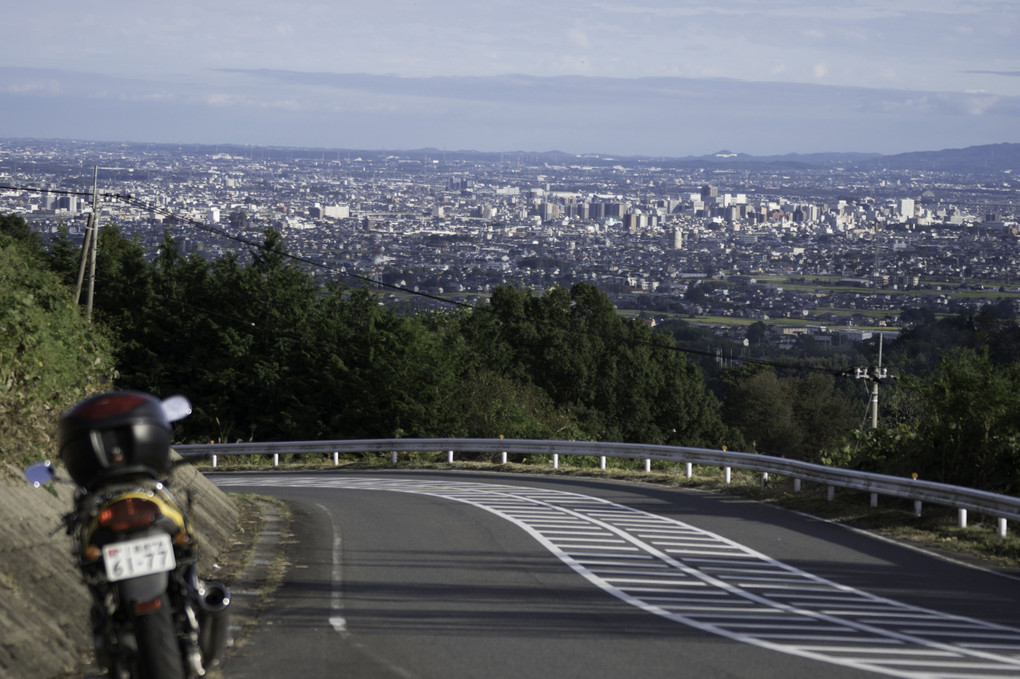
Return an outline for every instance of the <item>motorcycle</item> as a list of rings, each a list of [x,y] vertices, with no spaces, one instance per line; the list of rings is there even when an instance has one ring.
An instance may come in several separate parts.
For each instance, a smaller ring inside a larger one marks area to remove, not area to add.
[[[173,467],[170,450],[171,423],[189,415],[192,407],[183,395],[162,400],[142,392],[113,392],[86,399],[62,414],[59,424],[59,454],[75,486],[74,507],[63,519],[62,525],[72,539],[72,553],[92,599],[91,620],[96,660],[111,679],[191,679],[205,676],[208,669],[215,665],[227,639],[229,591],[222,583],[201,580],[197,571],[197,543],[188,508],[166,486]],[[59,479],[49,461],[28,467],[24,474],[36,488]]]

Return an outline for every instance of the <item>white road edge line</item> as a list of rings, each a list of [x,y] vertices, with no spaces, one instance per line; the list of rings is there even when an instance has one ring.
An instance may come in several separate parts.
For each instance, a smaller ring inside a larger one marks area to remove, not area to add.
[[[343,545],[341,535],[331,514],[325,506],[317,503],[317,505],[330,519],[332,534],[330,612],[329,623],[336,633],[342,636],[348,636],[346,619],[344,613],[342,590],[342,549]]]

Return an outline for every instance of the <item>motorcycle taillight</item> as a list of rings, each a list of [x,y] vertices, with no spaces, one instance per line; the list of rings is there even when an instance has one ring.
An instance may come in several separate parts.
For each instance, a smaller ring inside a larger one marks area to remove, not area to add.
[[[156,504],[147,500],[129,497],[118,500],[103,508],[98,515],[98,527],[120,532],[124,532],[144,528],[151,525],[162,515]]]

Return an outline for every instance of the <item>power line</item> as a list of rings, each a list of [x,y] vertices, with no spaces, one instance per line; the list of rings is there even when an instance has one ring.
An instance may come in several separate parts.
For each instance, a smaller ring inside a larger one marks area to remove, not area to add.
[[[468,310],[485,309],[485,308],[388,283],[344,270],[339,270],[327,264],[281,250],[280,254],[290,259],[334,273],[341,274],[362,282]],[[265,250],[264,244],[244,237],[230,234],[223,230],[191,218],[181,218],[166,210],[152,207],[129,196],[117,197],[137,208],[154,211],[174,220],[260,250]],[[770,360],[748,358],[741,362],[766,365],[770,367],[820,373],[841,377],[845,372]],[[699,355],[712,358],[716,355],[712,352],[680,347],[675,344],[671,346],[630,338],[619,337],[614,339],[634,344],[644,345],[660,349],[669,349],[686,354]],[[580,329],[559,328],[577,334],[605,338],[602,334]]]
[[[93,204],[97,206],[97,198],[121,203],[168,218],[173,222],[189,226],[258,250],[266,250],[265,244],[188,217],[181,217],[168,210],[140,200],[129,194],[106,192],[94,192],[5,185],[0,185],[0,190],[7,190],[89,197],[93,198]],[[491,307],[482,307],[389,283],[332,266],[328,264],[282,250],[275,253],[294,261],[357,280],[369,286],[375,286],[430,300],[438,303],[472,311],[480,309],[496,313]],[[564,328],[555,326],[560,330],[579,335],[613,340],[626,343],[673,351],[685,354],[716,358],[716,353],[678,346],[675,339],[670,345],[623,336],[610,338],[603,334],[579,328]],[[833,370],[812,366],[764,359],[744,358],[741,362],[800,372],[811,372],[835,376],[847,376],[847,371]],[[536,322],[548,323],[540,320]]]

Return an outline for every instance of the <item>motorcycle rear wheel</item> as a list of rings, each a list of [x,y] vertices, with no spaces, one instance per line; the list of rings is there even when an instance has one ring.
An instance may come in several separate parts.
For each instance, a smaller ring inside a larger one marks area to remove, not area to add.
[[[137,657],[138,675],[140,679],[184,679],[185,675],[182,657],[172,616],[170,605],[167,596],[163,595],[158,609],[150,613],[135,615],[134,620],[134,628],[137,645]]]

